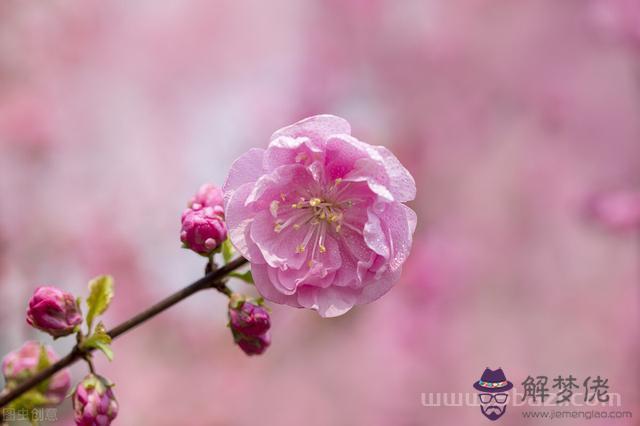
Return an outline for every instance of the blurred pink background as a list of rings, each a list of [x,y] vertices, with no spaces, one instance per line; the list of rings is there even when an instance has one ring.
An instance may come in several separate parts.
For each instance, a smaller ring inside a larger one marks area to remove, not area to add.
[[[414,248],[400,283],[383,299],[336,319],[322,319],[313,312],[273,306],[273,345],[263,357],[247,358],[233,343],[226,325],[225,299],[214,292],[200,294],[116,341],[113,364],[98,356],[97,369],[116,383],[120,409],[117,425],[474,425],[488,422],[475,407],[423,407],[421,393],[469,392],[485,367],[502,367],[518,389],[527,375],[604,376],[635,419],[591,420],[592,425],[632,425],[640,417],[639,356],[640,223],[637,204],[624,207],[632,218],[623,225],[606,215],[593,215],[592,202],[615,191],[640,192],[640,3],[634,0],[427,0],[127,1],[6,0],[0,3],[0,298],[0,352],[7,353],[29,338],[52,339],[31,330],[23,320],[27,301],[35,286],[48,283],[82,294],[90,277],[109,272],[116,278],[116,299],[105,320],[112,326],[202,275],[203,259],[179,247],[179,215],[201,182],[222,183],[232,160],[250,147],[265,147],[272,131],[311,114],[330,113],[348,118],[358,138],[391,148],[416,177],[418,225]],[[522,407],[510,407],[501,424],[540,424],[521,417]],[[70,402],[59,409],[60,424],[69,424]],[[60,340],[53,344],[61,355],[73,343]],[[76,364],[72,375],[80,380],[87,367]],[[237,281],[234,288],[253,291]]]

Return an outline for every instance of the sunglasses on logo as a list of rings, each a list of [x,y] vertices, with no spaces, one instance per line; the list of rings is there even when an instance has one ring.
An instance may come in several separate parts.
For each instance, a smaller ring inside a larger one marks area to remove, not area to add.
[[[479,396],[480,400],[483,404],[487,404],[494,400],[499,404],[501,404],[505,403],[508,397],[508,394],[504,393],[498,393],[494,394],[488,393],[480,393]]]

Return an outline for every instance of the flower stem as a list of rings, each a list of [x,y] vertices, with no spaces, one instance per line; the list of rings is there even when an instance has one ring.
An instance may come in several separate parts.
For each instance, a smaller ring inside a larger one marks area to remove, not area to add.
[[[161,313],[177,303],[202,290],[212,288],[228,296],[231,292],[223,280],[229,273],[245,265],[248,261],[241,257],[220,268],[207,273],[203,278],[196,281],[164,299],[152,306],[108,331],[109,336],[114,339]],[[6,405],[40,383],[64,368],[87,356],[92,350],[82,349],[76,344],[71,352],[47,368],[37,373],[0,397],[0,409]]]

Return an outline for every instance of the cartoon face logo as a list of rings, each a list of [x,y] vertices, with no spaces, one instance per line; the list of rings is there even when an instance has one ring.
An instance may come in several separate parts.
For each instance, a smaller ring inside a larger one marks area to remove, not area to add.
[[[513,384],[507,380],[502,369],[491,370],[487,367],[483,373],[481,379],[473,384],[474,388],[479,391],[480,407],[482,414],[489,419],[494,421],[501,417],[506,412],[506,408],[509,395],[507,392],[513,387]]]

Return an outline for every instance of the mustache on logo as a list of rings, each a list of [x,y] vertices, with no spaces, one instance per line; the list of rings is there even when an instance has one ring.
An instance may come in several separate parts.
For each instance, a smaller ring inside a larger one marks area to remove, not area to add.
[[[490,414],[494,412],[497,414],[499,414],[503,411],[502,410],[500,407],[493,405],[492,406],[488,406],[485,410],[486,414]]]

